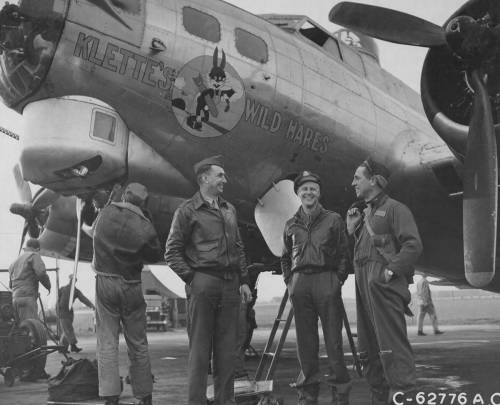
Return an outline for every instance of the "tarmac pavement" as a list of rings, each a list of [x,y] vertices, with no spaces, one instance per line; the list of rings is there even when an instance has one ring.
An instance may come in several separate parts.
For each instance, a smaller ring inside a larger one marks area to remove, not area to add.
[[[445,334],[437,336],[430,334],[426,336],[417,336],[414,328],[409,328],[409,333],[416,357],[418,385],[416,394],[408,398],[396,397],[396,404],[463,405],[500,405],[500,325],[443,326]],[[163,404],[176,405],[185,404],[188,344],[186,332],[182,330],[165,332],[153,332],[148,334],[153,372],[155,376],[154,401],[156,405]],[[296,392],[289,384],[294,382],[299,370],[295,352],[295,332],[291,330],[276,369],[274,381],[274,396],[283,398],[285,404],[296,404]],[[0,382],[0,405],[18,405],[45,404],[47,399],[47,381],[23,382],[17,381],[13,387],[8,387]],[[364,380],[356,376],[350,366],[353,383],[351,395],[351,405],[369,405],[368,386]],[[85,357],[95,359],[95,336],[81,337],[79,344],[84,350],[79,354],[71,354],[75,358]],[[269,335],[270,329],[257,329],[252,344],[257,351],[262,351]],[[46,371],[54,376],[61,367],[62,354],[56,353],[48,357]],[[120,342],[120,374],[125,377],[127,373],[127,357],[125,344],[122,338]],[[326,384],[321,388],[320,405],[330,403],[330,391]],[[126,384],[122,396],[123,400],[132,400],[131,387]],[[249,359],[246,364],[251,373],[257,368],[258,359]],[[327,374],[327,366],[323,346],[320,353],[322,370]],[[352,359],[346,338],[343,340],[347,361],[352,365]]]

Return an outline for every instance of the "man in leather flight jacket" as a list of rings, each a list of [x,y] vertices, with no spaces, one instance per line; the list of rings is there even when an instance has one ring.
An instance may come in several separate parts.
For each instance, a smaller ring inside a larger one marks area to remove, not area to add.
[[[234,372],[235,368],[240,301],[249,302],[251,298],[244,248],[239,232],[235,208],[221,196],[226,180],[223,164],[220,156],[215,156],[203,160],[195,165],[194,169],[200,189],[192,198],[177,207],[166,244],[165,260],[172,269],[186,283],[188,299],[188,332],[190,343],[188,366],[188,405],[205,405],[208,369],[210,353],[213,348],[214,376],[214,405],[234,405]]]
[[[298,405],[318,404],[319,384],[322,378],[319,368],[318,353],[319,348],[318,317],[321,321],[330,370],[328,381],[332,388],[333,404],[347,405],[351,387],[350,378],[344,360],[342,345],[342,328],[343,314],[341,292],[341,287],[348,275],[348,240],[344,222],[339,214],[324,209],[319,202],[320,192],[320,179],[316,174],[304,171],[295,179],[294,190],[301,200],[302,205],[297,212],[286,224],[284,232],[284,250],[281,260],[283,273],[294,309],[297,340],[297,351],[301,369],[296,384],[298,391]]]

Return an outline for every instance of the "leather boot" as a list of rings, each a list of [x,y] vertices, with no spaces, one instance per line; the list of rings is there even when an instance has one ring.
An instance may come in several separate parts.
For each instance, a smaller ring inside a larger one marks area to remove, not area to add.
[[[345,383],[337,384],[336,383],[334,387],[332,387],[332,400],[331,405],[349,405],[349,396],[352,386],[352,382],[348,381],[350,382]]]
[[[152,394],[150,394],[140,399],[140,401],[135,403],[135,405],[152,405]]]
[[[119,397],[117,396],[108,396],[102,398],[105,399],[105,405],[119,405]]]

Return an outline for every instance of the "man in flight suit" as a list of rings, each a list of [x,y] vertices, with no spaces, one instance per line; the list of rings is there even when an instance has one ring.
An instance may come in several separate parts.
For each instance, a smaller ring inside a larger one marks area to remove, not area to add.
[[[38,319],[38,309],[37,304],[39,285],[40,282],[50,293],[51,285],[44,263],[41,258],[39,251],[40,245],[38,239],[29,239],[26,244],[24,251],[9,267],[10,287],[12,291],[14,309],[19,322],[29,318]]]
[[[176,210],[166,244],[165,261],[187,285],[189,293],[188,306],[189,328],[188,391],[188,405],[206,405],[206,393],[208,368],[211,349],[213,352],[214,405],[235,405],[234,392],[234,373],[236,354],[240,301],[247,302],[251,300],[244,248],[241,239],[234,206],[221,197],[227,180],[220,155],[201,160],[194,168],[200,190],[190,199],[181,204]]]
[[[408,305],[411,297],[408,288],[409,281],[413,274],[415,264],[422,251],[422,245],[415,221],[409,209],[403,204],[388,197],[384,192],[389,174],[387,169],[369,158],[362,163],[356,170],[352,184],[358,197],[366,202],[367,207],[363,214],[358,208],[349,209],[347,219],[348,230],[354,229],[355,242],[354,253],[354,265],[356,278],[358,337],[360,357],[366,361],[365,374],[371,389],[371,399],[373,405],[392,403],[395,392],[410,392],[415,386],[415,370],[414,355],[407,336],[405,313],[409,312]]]
[[[123,331],[127,345],[130,364],[129,373],[134,396],[139,399],[138,405],[152,405],[152,378],[146,331],[146,306],[141,285],[141,272],[145,262],[155,262],[161,260],[161,246],[156,232],[151,222],[144,213],[148,193],[146,187],[138,183],[131,183],[125,188],[122,198],[122,202],[110,204],[101,210],[96,220],[93,239],[94,249],[93,266],[96,273],[96,314],[97,352],[99,383],[99,395],[106,399],[105,405],[117,405],[121,390],[118,363],[118,345],[120,322],[123,326]]]
[[[69,277],[69,282],[67,285],[60,288],[58,294],[58,307],[59,321],[62,331],[61,344],[67,349],[69,345],[72,352],[79,353],[82,349],[77,346],[77,341],[73,327],[74,313],[73,308],[69,308],[70,295],[73,276],[71,273]],[[74,291],[73,302],[77,299],[88,307],[94,310],[95,308],[93,304],[79,289],[75,287]]]
[[[339,214],[324,209],[319,201],[321,185],[319,176],[305,170],[295,179],[294,189],[302,204],[298,211],[286,224],[284,232],[284,250],[281,260],[283,273],[294,309],[297,340],[297,351],[301,370],[296,383],[298,390],[298,405],[318,404],[319,385],[322,379],[319,367],[319,350],[318,317],[321,321],[330,370],[327,381],[332,387],[332,404],[345,405],[349,404],[350,378],[344,360],[342,341],[343,309],[341,294],[341,287],[348,275],[348,240],[344,221]]]

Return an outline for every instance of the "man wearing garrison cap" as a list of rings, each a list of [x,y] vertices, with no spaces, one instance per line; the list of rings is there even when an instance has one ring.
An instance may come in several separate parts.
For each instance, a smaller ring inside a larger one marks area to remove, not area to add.
[[[149,192],[144,185],[137,183],[130,183],[125,189],[122,196],[122,202],[113,202],[102,209],[96,219],[93,237],[94,255],[92,264],[96,274],[96,317],[97,351],[99,382],[99,395],[105,398],[105,405],[118,405],[121,391],[118,363],[119,337],[120,322],[123,326],[123,331],[127,345],[130,362],[129,374],[131,381],[133,395],[138,399],[137,405],[152,405],[152,378],[146,331],[146,306],[141,285],[141,273],[145,262],[153,263],[161,260],[161,246],[155,229],[149,218],[144,213]]]
[[[332,404],[341,405],[349,405],[350,379],[344,360],[342,340],[342,326],[343,314],[341,292],[341,287],[348,275],[348,241],[345,224],[341,216],[334,212],[324,209],[319,202],[321,191],[321,182],[319,176],[305,170],[294,180],[294,190],[300,199],[302,204],[296,214],[286,222],[284,233],[284,249],[281,260],[283,273],[294,309],[297,340],[297,351],[301,370],[296,383],[299,405],[317,405],[320,383],[324,379],[319,367],[319,354],[318,317],[321,321],[329,365],[328,385],[332,386]]]
[[[389,171],[383,166],[368,157],[356,170],[352,183],[357,197],[368,205],[363,214],[358,207],[353,205],[347,214],[347,228],[355,237],[354,256],[357,299],[357,328],[360,357],[366,362],[365,374],[371,389],[371,398],[374,405],[392,403],[394,394],[398,392],[411,392],[415,386],[415,366],[413,353],[407,335],[405,313],[411,313],[408,308],[411,296],[407,286],[412,279],[414,267],[422,251],[422,245],[415,221],[409,209],[401,203],[388,197],[384,190],[388,183]]]
[[[251,300],[245,254],[238,226],[235,208],[221,196],[227,181],[221,156],[212,156],[194,165],[194,170],[200,190],[190,199],[181,204],[176,210],[166,244],[165,260],[186,284],[189,291],[188,309],[190,346],[188,364],[188,405],[205,405],[208,369],[210,354],[213,347],[214,377],[214,405],[234,405],[234,372],[236,356],[239,311],[240,301],[247,302]]]

